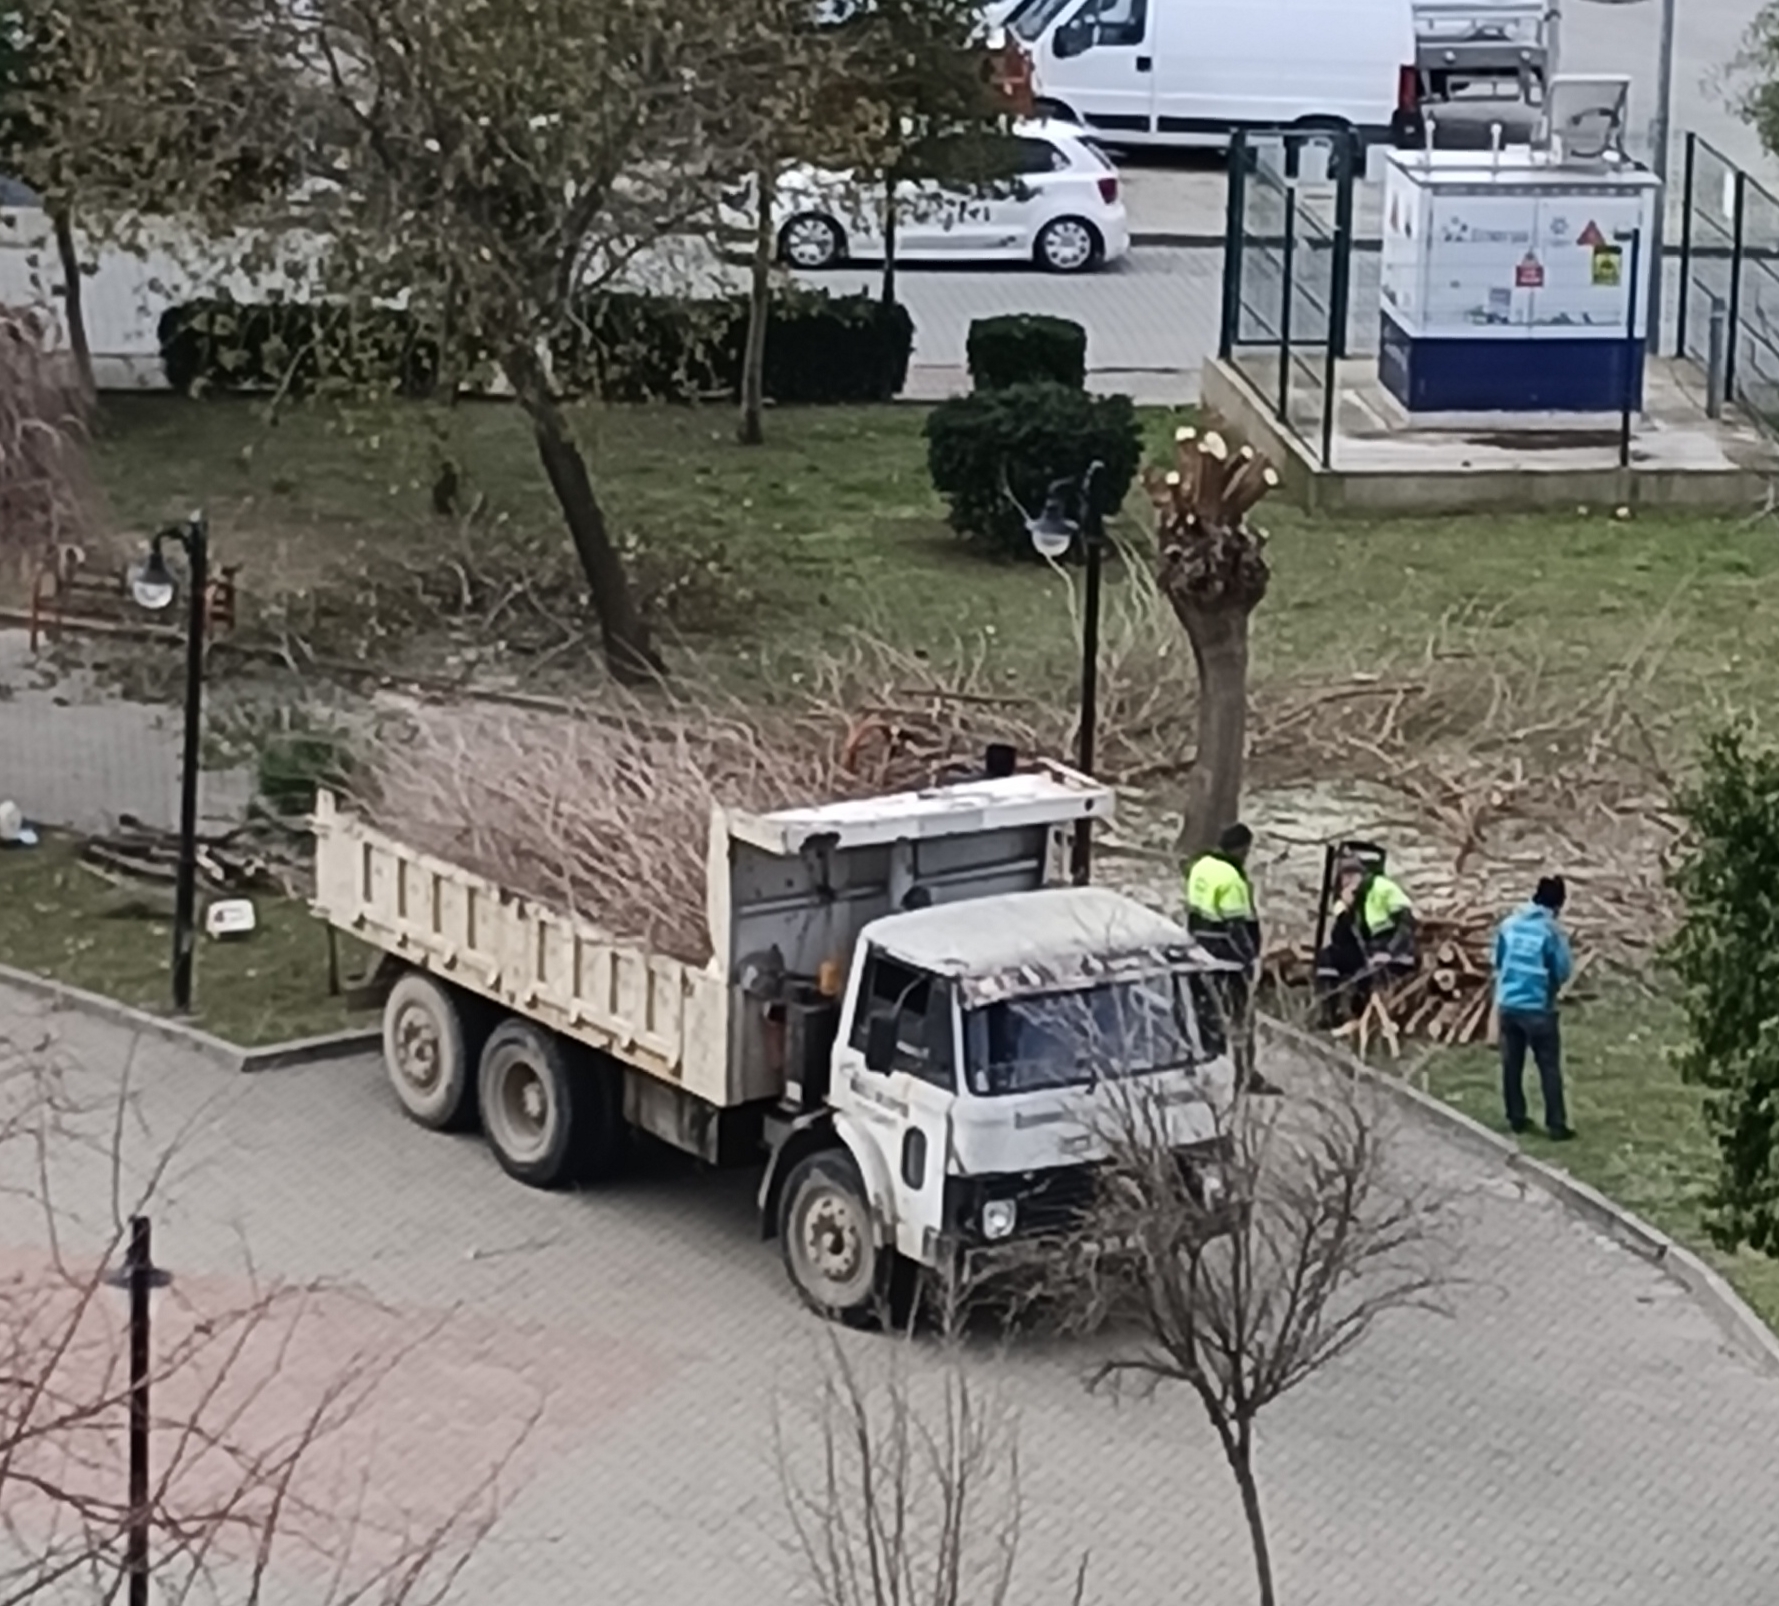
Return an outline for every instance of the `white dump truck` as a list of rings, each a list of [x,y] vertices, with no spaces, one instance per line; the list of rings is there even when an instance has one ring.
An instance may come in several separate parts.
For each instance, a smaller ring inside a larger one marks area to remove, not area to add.
[[[321,795],[316,812],[316,914],[385,955],[384,1055],[396,1096],[412,1119],[436,1129],[479,1123],[503,1168],[541,1188],[596,1179],[614,1169],[633,1128],[717,1165],[765,1159],[759,1198],[764,1235],[778,1237],[790,1279],[809,1305],[834,1319],[868,1319],[899,1269],[976,1263],[1065,1228],[1089,1199],[1112,1084],[1157,1098],[1189,1176],[1214,1208],[1224,1188],[1217,1105],[1234,1081],[1211,985],[1220,966],[1175,922],[1105,888],[1057,886],[1075,823],[1111,817],[1112,793],[1077,773],[1047,765],[921,791],[763,814],[717,810],[710,826],[707,908],[712,960],[694,966],[602,930],[593,911],[569,914],[406,845]]]

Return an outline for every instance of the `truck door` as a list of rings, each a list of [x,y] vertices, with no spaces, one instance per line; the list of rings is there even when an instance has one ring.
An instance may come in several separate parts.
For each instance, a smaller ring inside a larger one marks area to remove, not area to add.
[[[945,1182],[949,1167],[956,1070],[956,1020],[951,984],[872,950],[862,979],[850,1046],[856,1051],[851,1084],[882,1143],[893,1188],[895,1241],[900,1252],[924,1266],[934,1263],[943,1223]]]
[[[1113,138],[1119,133],[1150,133],[1155,97],[1155,48],[1151,23],[1151,0],[1089,0],[1052,30],[1037,61],[1037,85],[1039,93],[1069,106],[1089,129]]]

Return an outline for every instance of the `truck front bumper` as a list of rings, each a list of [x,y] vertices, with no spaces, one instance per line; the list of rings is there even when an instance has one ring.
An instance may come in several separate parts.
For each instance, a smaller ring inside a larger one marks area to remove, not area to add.
[[[947,1178],[945,1206],[946,1238],[972,1265],[1029,1258],[1035,1245],[1076,1235],[1086,1222],[1107,1166],[1103,1161],[1017,1174]],[[1228,1139],[1221,1137],[1175,1151],[1184,1184],[1207,1213],[1221,1210],[1227,1194]]]

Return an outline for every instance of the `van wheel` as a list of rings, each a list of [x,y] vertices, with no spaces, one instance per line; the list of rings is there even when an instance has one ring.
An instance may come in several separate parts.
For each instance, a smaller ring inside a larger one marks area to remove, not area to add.
[[[792,217],[781,229],[779,237],[779,257],[786,265],[808,271],[817,271],[833,267],[844,261],[847,254],[846,234],[834,219],[821,214],[803,213]]]
[[[396,980],[385,1001],[382,1026],[383,1057],[390,1084],[404,1112],[416,1123],[433,1130],[459,1130],[473,1124],[476,1111],[473,1066],[478,1022],[450,987],[423,972],[410,970]]]
[[[490,1035],[481,1057],[478,1086],[484,1131],[500,1165],[510,1175],[532,1187],[549,1188],[609,1174],[621,1158],[624,1136],[619,1075],[609,1065],[581,1062],[572,1045],[529,1022],[509,1018]]]
[[[879,1315],[879,1297],[890,1256],[876,1242],[870,1204],[857,1165],[843,1148],[812,1154],[798,1163],[785,1183],[780,1211],[779,1236],[787,1272],[804,1303],[827,1319],[864,1326]]]
[[[1057,100],[1038,98],[1033,102],[1034,119],[1046,119],[1070,123],[1081,127],[1081,122],[1071,107]]]
[[[1052,220],[1039,232],[1034,245],[1034,258],[1040,268],[1056,274],[1073,274],[1089,271],[1098,266],[1103,257],[1104,247],[1101,236],[1091,223],[1079,218],[1066,217]]]

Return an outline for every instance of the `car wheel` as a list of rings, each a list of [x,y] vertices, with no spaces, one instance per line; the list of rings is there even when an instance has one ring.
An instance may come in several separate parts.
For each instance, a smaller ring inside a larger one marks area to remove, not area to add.
[[[779,257],[786,265],[808,271],[826,269],[844,261],[846,254],[846,239],[843,229],[831,218],[815,212],[795,215],[782,228],[779,239]]]
[[[1104,245],[1101,236],[1091,223],[1079,218],[1066,217],[1050,220],[1038,234],[1034,249],[1035,260],[1040,268],[1053,273],[1070,274],[1088,271],[1098,266],[1103,257]]]

